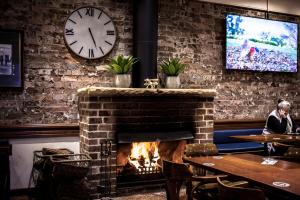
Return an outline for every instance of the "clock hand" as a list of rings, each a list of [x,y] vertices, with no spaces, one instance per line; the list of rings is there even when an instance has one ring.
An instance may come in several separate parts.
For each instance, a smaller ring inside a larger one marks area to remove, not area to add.
[[[96,47],[97,47],[96,43],[90,28],[88,28],[90,34],[92,38],[93,42],[95,46]]]

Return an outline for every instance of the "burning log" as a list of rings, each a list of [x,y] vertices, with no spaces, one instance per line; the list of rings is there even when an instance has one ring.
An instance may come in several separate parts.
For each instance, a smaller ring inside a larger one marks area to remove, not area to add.
[[[125,176],[128,175],[136,175],[134,174],[138,173],[138,169],[133,164],[129,162],[127,162],[120,172],[120,174]]]

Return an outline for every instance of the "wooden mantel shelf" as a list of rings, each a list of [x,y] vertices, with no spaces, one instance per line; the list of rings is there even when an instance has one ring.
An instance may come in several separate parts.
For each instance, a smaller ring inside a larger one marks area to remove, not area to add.
[[[215,97],[216,95],[216,90],[214,89],[160,89],[162,88],[157,89],[135,88],[123,88],[103,87],[88,87],[84,88],[78,89],[78,95],[81,96],[99,96],[103,97],[122,96],[181,96],[185,96],[190,97],[188,96],[203,97]]]

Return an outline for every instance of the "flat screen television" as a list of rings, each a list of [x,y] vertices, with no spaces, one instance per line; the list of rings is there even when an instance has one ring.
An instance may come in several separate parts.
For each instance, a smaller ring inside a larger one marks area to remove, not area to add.
[[[297,54],[298,40],[298,24],[294,23],[264,19],[228,14],[226,17],[226,69],[249,70],[257,71],[280,72],[297,72],[298,58]]]

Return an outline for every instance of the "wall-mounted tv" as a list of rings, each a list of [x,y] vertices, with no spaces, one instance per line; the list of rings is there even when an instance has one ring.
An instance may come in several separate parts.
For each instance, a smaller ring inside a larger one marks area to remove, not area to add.
[[[226,17],[226,69],[249,70],[275,72],[297,72],[297,66],[298,28],[298,24],[294,23],[264,19],[228,14]]]

